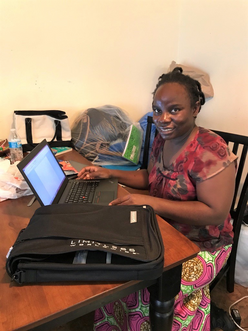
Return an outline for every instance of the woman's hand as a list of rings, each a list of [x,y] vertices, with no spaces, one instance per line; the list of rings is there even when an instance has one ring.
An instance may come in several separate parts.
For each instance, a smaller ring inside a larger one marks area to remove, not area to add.
[[[105,178],[109,178],[111,177],[109,169],[99,167],[95,166],[87,166],[89,167],[84,167],[78,174],[78,178],[76,179],[88,179]]]
[[[149,201],[152,199],[151,197],[147,195],[137,194],[129,194],[122,197],[116,199],[109,203],[111,204],[108,205],[149,205]]]

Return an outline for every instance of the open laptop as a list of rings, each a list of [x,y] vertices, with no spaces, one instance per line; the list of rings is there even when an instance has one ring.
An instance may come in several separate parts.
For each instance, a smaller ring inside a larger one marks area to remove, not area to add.
[[[46,205],[66,203],[76,203],[75,195],[74,193],[74,198],[69,200],[68,195],[70,193],[75,189],[71,188],[75,185],[77,188],[80,183],[85,183],[88,187],[86,193],[83,190],[79,195],[79,202],[82,203],[88,202],[96,204],[107,205],[113,200],[117,198],[117,193],[118,183],[117,179],[104,179],[84,180],[68,179],[58,162],[45,139],[41,143],[32,150],[17,166],[34,194],[41,205]],[[85,201],[87,197],[89,200]]]

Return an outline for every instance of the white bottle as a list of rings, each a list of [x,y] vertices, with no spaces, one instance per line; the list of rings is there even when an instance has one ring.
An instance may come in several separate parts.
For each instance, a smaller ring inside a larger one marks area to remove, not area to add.
[[[23,159],[23,151],[22,147],[21,140],[18,136],[15,129],[11,129],[10,135],[8,140],[10,152],[10,158],[11,164],[12,164]]]

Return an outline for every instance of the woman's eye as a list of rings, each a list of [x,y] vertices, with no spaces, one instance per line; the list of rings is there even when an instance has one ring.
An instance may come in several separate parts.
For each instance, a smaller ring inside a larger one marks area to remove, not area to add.
[[[180,111],[180,109],[178,108],[173,108],[171,111],[171,113],[175,114],[176,113]]]
[[[157,115],[161,112],[160,110],[154,107],[153,108],[153,113]]]

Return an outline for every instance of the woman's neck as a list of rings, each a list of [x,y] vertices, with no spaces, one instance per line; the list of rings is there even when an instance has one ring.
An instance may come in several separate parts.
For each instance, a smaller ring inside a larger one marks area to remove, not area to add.
[[[163,152],[163,160],[164,166],[168,168],[175,160],[181,152],[188,144],[194,137],[198,129],[199,128],[195,125],[192,129],[193,130],[188,131],[185,135],[181,136],[177,139],[170,140],[166,140],[164,145]]]
[[[183,146],[189,139],[194,136],[198,128],[195,124],[191,129],[191,130],[188,131],[183,135],[174,139],[166,141],[170,144],[170,145],[176,147],[176,148],[179,147]]]

